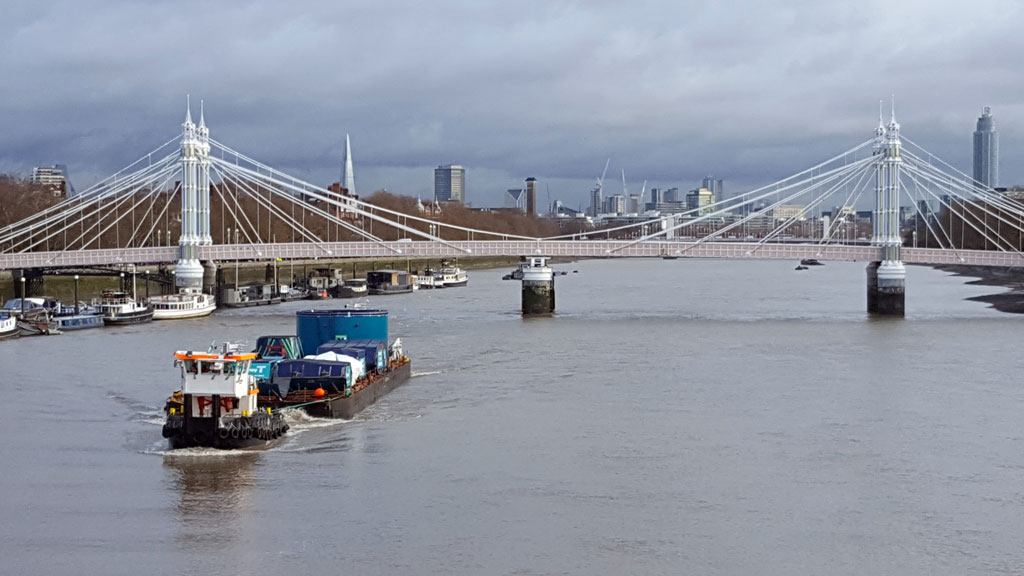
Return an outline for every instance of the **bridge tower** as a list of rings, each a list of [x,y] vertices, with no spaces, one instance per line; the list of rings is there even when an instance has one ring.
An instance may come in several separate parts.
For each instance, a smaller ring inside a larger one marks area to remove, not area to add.
[[[181,233],[179,239],[179,259],[176,265],[175,284],[181,291],[201,291],[203,284],[204,269],[198,258],[198,246],[212,243],[209,234],[209,152],[208,133],[202,113],[199,128],[192,121],[188,104],[181,143]]]
[[[872,244],[882,247],[882,261],[869,263],[867,270],[867,309],[870,314],[893,316],[905,316],[905,284],[906,270],[900,255],[902,243],[898,218],[900,187],[899,175],[901,167],[899,125],[896,121],[893,107],[891,122],[885,126],[880,115],[873,151],[875,158],[875,206],[874,210]]]

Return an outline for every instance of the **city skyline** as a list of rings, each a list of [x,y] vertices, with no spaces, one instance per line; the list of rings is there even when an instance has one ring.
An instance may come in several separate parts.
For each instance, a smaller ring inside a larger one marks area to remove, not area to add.
[[[897,7],[875,1],[860,6],[783,4],[735,11],[699,3],[648,2],[637,6],[536,2],[523,5],[444,3],[451,10],[473,9],[454,25],[436,7],[375,5],[355,10],[320,1],[297,6],[179,4],[57,3],[14,2],[0,27],[7,48],[0,56],[0,70],[19,81],[0,87],[0,115],[6,122],[0,138],[0,172],[30,174],[33,167],[67,163],[79,190],[127,165],[179,132],[186,93],[205,100],[211,136],[283,171],[324,186],[337,179],[347,133],[352,135],[362,197],[382,188],[411,196],[432,197],[431,169],[453,158],[473,174],[472,205],[500,206],[504,192],[532,174],[568,206],[583,207],[606,158],[612,157],[611,175],[624,169],[631,177],[628,188],[693,188],[708,172],[726,181],[730,196],[803,169],[871,137],[878,99],[895,93],[897,114],[907,136],[967,174],[972,174],[971,132],[981,105],[997,110],[1001,135],[1001,185],[1024,184],[1024,109],[1014,57],[1024,45],[1013,26],[1024,13],[1016,4],[984,1],[964,7],[911,1]],[[428,32],[442,25],[456,28],[444,37]],[[158,23],[145,29],[129,24],[140,20]],[[618,193],[618,186],[609,180],[603,193]],[[394,41],[376,41],[385,29]],[[346,74],[323,74],[341,65]]]

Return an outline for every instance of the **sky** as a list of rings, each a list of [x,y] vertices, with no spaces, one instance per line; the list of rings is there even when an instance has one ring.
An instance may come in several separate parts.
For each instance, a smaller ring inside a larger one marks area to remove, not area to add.
[[[631,194],[643,186],[694,188],[708,174],[724,179],[728,196],[790,176],[869,139],[878,123],[878,100],[894,98],[903,134],[964,172],[971,173],[972,132],[983,106],[991,106],[1000,140],[1000,185],[1024,184],[1024,78],[1018,61],[1024,50],[1024,4],[1016,0],[793,1],[747,2],[632,1],[353,1],[231,2],[103,0],[5,0],[0,30],[0,172],[29,174],[33,166],[66,163],[78,190],[121,169],[180,133],[188,93],[196,115],[201,98],[212,138],[291,175],[325,185],[340,178],[346,133],[351,136],[357,193],[365,196],[378,189],[432,199],[434,166],[455,163],[466,167],[467,200],[475,206],[501,206],[506,188],[519,188],[526,177],[537,177],[540,203],[555,199],[586,208],[590,189],[610,158],[605,194],[621,192],[623,170]]]

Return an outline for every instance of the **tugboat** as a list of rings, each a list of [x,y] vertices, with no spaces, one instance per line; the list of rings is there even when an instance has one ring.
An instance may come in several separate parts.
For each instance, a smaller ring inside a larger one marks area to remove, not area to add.
[[[171,448],[206,447],[221,449],[234,449],[266,447],[287,432],[289,427],[281,413],[258,407],[258,390],[256,377],[250,374],[250,365],[257,354],[240,352],[240,345],[224,343],[219,352],[198,353],[191,351],[179,351],[175,353],[175,365],[181,369],[182,386],[168,400],[165,407],[166,419],[162,433],[169,440]]]

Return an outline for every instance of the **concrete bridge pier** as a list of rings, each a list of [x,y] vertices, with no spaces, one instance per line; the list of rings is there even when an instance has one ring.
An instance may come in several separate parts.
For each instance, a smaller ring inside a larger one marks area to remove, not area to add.
[[[207,261],[203,263],[203,271],[202,292],[209,294],[217,294],[218,265],[213,261]]]
[[[11,271],[14,288],[15,298],[21,298],[39,296],[43,294],[44,290],[44,277],[42,269],[30,268],[28,269],[15,269]],[[21,278],[26,278],[23,283]]]
[[[552,269],[546,265],[547,257],[527,257],[520,267],[522,274],[522,311],[523,315],[551,314],[555,308],[555,294],[554,275]]]
[[[901,261],[876,261],[868,264],[866,269],[867,279],[867,310],[870,315],[905,317],[905,282],[906,270]]]

